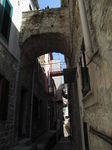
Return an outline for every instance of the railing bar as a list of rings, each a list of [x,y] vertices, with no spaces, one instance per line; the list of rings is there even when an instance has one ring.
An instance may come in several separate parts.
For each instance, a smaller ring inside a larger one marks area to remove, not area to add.
[[[90,125],[90,130],[89,131],[94,134],[101,138],[107,142],[112,145],[112,138],[96,130],[92,127]]]

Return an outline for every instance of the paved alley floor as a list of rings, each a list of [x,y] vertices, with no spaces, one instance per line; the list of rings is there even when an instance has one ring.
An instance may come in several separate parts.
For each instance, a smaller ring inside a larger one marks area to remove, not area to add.
[[[74,150],[72,143],[71,143],[69,138],[65,137],[61,138],[59,142],[51,149],[53,150]]]
[[[52,147],[55,145],[56,141],[56,133],[58,132],[54,131],[51,131],[47,132],[35,140],[35,142],[33,143],[27,142],[30,140],[28,139],[24,139],[19,142],[18,145],[12,148],[9,149],[12,150],[45,150],[43,149],[51,150],[51,146]]]

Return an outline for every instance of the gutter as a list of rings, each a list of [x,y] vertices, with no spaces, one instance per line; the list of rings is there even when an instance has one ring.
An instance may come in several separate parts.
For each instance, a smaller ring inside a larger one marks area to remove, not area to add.
[[[17,92],[19,80],[20,70],[20,62],[18,62],[16,70],[16,79],[15,84],[14,97],[14,106],[13,119],[13,124],[12,137],[12,148],[14,146],[14,142],[15,132],[15,124],[16,114],[16,110],[17,96]]]
[[[86,12],[85,7],[84,0],[78,0],[79,9],[80,13],[81,21],[83,31],[85,44],[86,50],[86,54],[90,61],[89,60],[89,64],[90,62],[94,62],[96,65],[100,66],[101,62],[101,58],[98,54],[97,52],[99,51],[96,51],[95,54],[92,48],[91,38],[90,35],[88,26]]]

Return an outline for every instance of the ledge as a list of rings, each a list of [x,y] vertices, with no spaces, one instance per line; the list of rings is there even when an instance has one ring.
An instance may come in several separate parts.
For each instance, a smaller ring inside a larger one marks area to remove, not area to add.
[[[0,34],[0,41],[2,44],[2,46],[3,44],[5,48],[8,49],[8,45],[9,45],[6,39],[5,39],[1,33]]]
[[[83,97],[82,102],[85,102],[90,96],[94,94],[94,92],[95,91],[91,90]]]

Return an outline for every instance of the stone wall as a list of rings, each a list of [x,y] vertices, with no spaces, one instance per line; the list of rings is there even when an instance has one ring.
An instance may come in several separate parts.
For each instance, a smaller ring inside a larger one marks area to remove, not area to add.
[[[111,73],[112,67],[111,59],[112,57],[112,26],[111,28],[112,20],[112,0],[104,1],[85,0],[85,4],[86,8],[88,24],[90,32],[92,44],[93,51],[99,50],[98,51],[99,56],[100,54],[101,61],[101,65],[97,66],[93,63],[92,62],[88,65],[90,78],[91,92],[90,90],[91,94],[87,97],[82,97],[81,88],[80,91],[78,89],[78,94],[79,106],[81,110],[80,113],[82,117],[82,121],[87,123],[88,131],[87,129],[88,134],[88,138],[89,148],[92,150],[100,150],[98,149],[107,150],[105,149],[111,150],[111,145],[106,142],[97,136],[89,132],[89,129],[90,125],[98,131],[99,131],[110,137],[112,137],[112,124],[111,126],[112,118],[112,108],[111,110],[112,104],[112,72]],[[73,44],[72,66],[76,66],[77,65],[79,66],[79,57],[81,47],[81,43],[83,35],[83,33],[81,30],[81,25],[79,12],[78,7],[78,2],[76,1],[75,7],[74,11],[74,17],[71,15],[71,28],[73,23],[74,27],[72,28],[73,34],[72,38]],[[78,87],[82,88],[80,75],[79,74],[81,73],[80,68],[77,70],[77,74],[76,79],[80,81]],[[70,95],[72,100],[73,98],[72,92]],[[73,113],[73,106],[71,109],[71,113]],[[74,117],[79,115],[76,115],[74,112]],[[74,124],[74,127],[78,126]],[[73,4],[70,8],[72,9]],[[71,14],[73,13],[71,10]],[[76,100],[75,98],[74,96],[74,100]],[[70,6],[72,3],[71,1]]]
[[[77,76],[77,72],[75,75],[74,73],[75,79],[75,83],[73,83],[69,84],[68,88],[69,102],[70,115],[71,131],[71,135],[72,141],[77,150],[81,150],[83,149],[82,140],[81,135],[82,137],[81,130],[80,112],[79,104],[78,100],[79,100],[77,88],[77,84],[76,80]],[[70,1],[69,3],[70,19],[69,17],[70,25],[69,23],[71,30],[71,39],[72,37],[71,44],[70,42],[72,48],[70,61],[71,63],[71,67],[77,67],[77,63],[79,62],[80,47],[82,39],[82,37],[81,24],[79,11],[78,4],[76,1]]]
[[[110,150],[112,146],[105,142],[100,138],[94,135],[89,132],[89,126],[91,125],[97,130],[102,132],[107,135],[111,137],[112,135],[112,124],[111,126],[112,118],[112,113],[111,109],[112,105],[112,74],[111,70],[112,70],[111,60],[112,56],[112,30],[111,26],[112,22],[112,4],[111,0],[105,2],[103,1],[85,0],[87,15],[88,24],[90,32],[93,50],[94,52],[99,49],[98,53],[101,59],[101,65],[97,66],[92,62],[88,65],[90,78],[91,91],[89,92],[92,94],[85,98],[82,95],[81,91],[82,87],[80,75],[80,67],[76,74],[75,79],[80,80],[80,84],[79,87],[76,83],[69,86],[70,91],[69,92],[70,105],[71,117],[71,127],[72,139],[77,149],[81,149],[81,135],[80,128],[82,131],[80,120],[80,114],[83,114],[81,120],[82,121],[87,123],[88,128],[89,148],[92,150],[106,149]],[[66,46],[69,50],[69,44],[66,45],[66,37],[69,39],[68,25],[70,25],[71,31],[71,36],[72,40],[70,44],[71,44],[72,48],[71,61],[71,66],[73,67],[79,65],[79,60],[81,45],[83,34],[81,25],[80,18],[79,10],[77,1],[70,1],[69,5],[70,13],[70,19],[68,23],[68,11],[64,11],[64,9],[50,9],[52,10],[47,9],[44,11],[27,13],[27,12],[23,14],[23,25],[21,29],[20,45],[25,52],[33,62],[37,56],[43,54],[47,52],[51,49],[55,52],[55,49],[64,49]],[[68,56],[65,51],[60,51]],[[66,27],[63,26],[64,22],[66,22]],[[76,91],[80,88],[80,92]],[[47,100],[43,104],[47,104]],[[51,44],[55,47],[50,47]],[[43,52],[43,49],[48,50]],[[47,112],[47,107],[44,113]],[[67,34],[63,34],[64,31]],[[51,38],[55,40],[53,42]],[[61,40],[62,44],[59,44]],[[45,100],[43,97],[43,102]],[[55,39],[59,39],[58,41]],[[51,43],[48,41],[52,41]],[[56,45],[53,43],[57,43]],[[58,47],[55,46],[58,45]]]
[[[0,43],[0,74],[2,74],[9,82],[9,87],[8,104],[8,111],[7,120],[0,120],[0,149],[4,149],[4,150],[12,145],[12,139],[13,125],[13,121],[14,105],[15,92],[16,88],[15,90],[16,77],[17,65],[17,61],[4,46]]]
[[[85,115],[84,119],[88,124],[88,128],[90,125],[92,126],[97,130],[101,132],[110,137],[112,137],[112,123],[111,125],[112,119],[111,115],[112,113],[112,108],[111,110],[112,104],[112,98],[111,94],[112,84],[112,71],[111,73],[112,67],[112,60],[111,62],[112,54],[112,26],[111,28],[112,20],[112,2],[111,0],[105,1],[97,1],[97,2],[86,0],[85,2],[86,6],[88,22],[90,33],[91,34],[92,46],[94,51],[99,50],[98,52],[101,58],[101,66],[97,66],[92,64],[89,65],[90,76],[91,86],[95,92],[94,93],[94,103],[89,105],[85,109]],[[111,150],[111,145],[104,141],[100,138],[95,135],[88,133],[89,135],[89,145],[91,149],[91,150],[95,149],[96,150],[100,149],[104,150],[106,149]],[[91,73],[93,69],[94,71],[94,78]],[[95,82],[97,84],[94,84],[94,80]],[[89,101],[89,98],[86,100]]]
[[[39,11],[28,12],[24,12],[23,15],[21,31],[20,40],[20,44],[22,48],[26,53],[32,61],[34,61],[38,55],[39,56],[50,52],[60,52],[68,57],[69,57],[69,35],[68,16],[68,9],[66,8],[60,9],[62,8],[54,9],[47,9]]]

